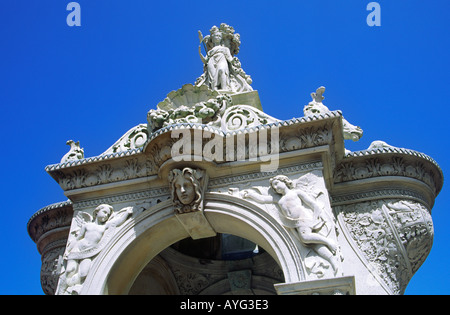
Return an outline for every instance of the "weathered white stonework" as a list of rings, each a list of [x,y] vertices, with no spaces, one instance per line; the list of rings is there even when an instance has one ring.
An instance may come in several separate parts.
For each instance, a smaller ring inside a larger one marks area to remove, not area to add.
[[[61,160],[61,164],[69,161],[80,160],[84,158],[84,149],[80,148],[80,144],[79,142],[75,142],[72,140],[68,140],[66,144],[70,145],[70,149],[68,153],[65,154]]]
[[[359,256],[368,267],[373,276],[386,286],[390,292],[396,294],[403,293],[410,279],[427,257],[431,248],[434,232],[430,212],[420,203],[407,200],[393,199],[385,199],[381,200],[361,202],[350,205],[335,207],[344,233]]]
[[[203,74],[195,84],[187,84],[169,93],[166,98],[143,115],[143,123],[131,128],[101,155],[87,158],[77,142],[69,141],[71,148],[59,163],[47,166],[46,170],[59,185],[69,200],[40,209],[28,222],[28,231],[42,257],[41,283],[45,294],[395,294],[402,294],[411,278],[427,257],[433,241],[431,210],[443,184],[443,174],[437,163],[425,154],[375,141],[366,150],[351,152],[345,149],[344,140],[359,140],[363,130],[346,121],[340,111],[333,111],[323,104],[325,87],[320,87],[311,94],[313,100],[304,107],[303,116],[284,121],[264,114],[258,94],[236,56],[240,45],[240,37],[230,25],[222,24],[205,37],[200,33],[200,57],[203,64]]]

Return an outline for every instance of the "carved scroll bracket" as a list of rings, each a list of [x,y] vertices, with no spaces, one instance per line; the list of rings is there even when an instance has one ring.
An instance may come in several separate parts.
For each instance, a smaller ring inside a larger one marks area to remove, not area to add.
[[[203,238],[216,236],[216,233],[212,227],[207,220],[203,213],[199,211],[195,212],[180,214],[175,214],[180,223],[194,240]]]
[[[215,236],[216,233],[206,218],[203,212],[204,208],[204,195],[208,181],[207,173],[203,170],[186,167],[182,169],[174,169],[169,172],[169,182],[175,214],[180,223],[193,239],[197,239]]]

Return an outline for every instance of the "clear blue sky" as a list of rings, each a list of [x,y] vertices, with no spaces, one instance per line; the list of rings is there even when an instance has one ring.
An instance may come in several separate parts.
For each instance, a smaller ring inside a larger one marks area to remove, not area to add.
[[[332,110],[340,109],[351,123],[362,127],[365,136],[357,143],[347,142],[346,147],[353,151],[366,149],[373,140],[383,140],[392,145],[416,150],[432,156],[443,169],[445,178],[449,178],[449,139],[450,29],[448,19],[450,1],[446,0],[381,0],[381,27],[369,27],[366,22],[368,0],[271,1],[261,0],[215,1],[81,0],[81,27],[69,27],[66,23],[68,0],[2,0],[0,4],[0,65],[1,145],[3,224],[1,231],[0,294],[43,294],[40,285],[40,257],[26,230],[28,219],[39,209],[52,203],[67,200],[59,186],[44,170],[45,165],[57,163],[68,150],[67,139],[80,141],[87,157],[101,154],[130,128],[140,123],[146,123],[146,114],[171,91],[194,81],[202,72],[202,64],[198,55],[198,29],[206,35],[212,26],[224,22],[232,25],[241,36],[242,43],[239,55],[243,68],[253,79],[253,88],[258,90],[264,111],[279,119],[301,118],[303,106],[310,101],[310,93],[321,85],[327,86],[324,103]],[[406,294],[450,294],[449,241],[449,193],[445,184],[432,212],[435,230],[434,245],[429,257],[410,282]]]

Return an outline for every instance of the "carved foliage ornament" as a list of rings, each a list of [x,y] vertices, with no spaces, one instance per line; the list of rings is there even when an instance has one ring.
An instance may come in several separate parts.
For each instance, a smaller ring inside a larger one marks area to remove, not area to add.
[[[147,115],[148,125],[148,132],[151,133],[159,129],[173,124],[186,123],[205,124],[220,127],[220,119],[224,111],[232,102],[231,97],[225,94],[220,94],[205,87],[198,87],[187,84],[180,89],[169,93],[166,99],[159,103],[156,110],[150,110]]]
[[[65,190],[69,190],[87,187],[104,184],[125,180],[143,177],[147,175],[148,169],[152,169],[147,164],[151,163],[143,158],[142,158],[130,158],[115,164],[102,164],[96,167],[85,167],[76,169],[72,171],[55,171],[58,178],[58,184]]]
[[[65,243],[61,243],[60,247],[55,247],[50,250],[46,252],[42,255],[42,263],[40,276],[42,289],[46,295],[54,295],[56,290],[59,278],[62,263],[62,259],[65,248]]]
[[[434,232],[430,212],[420,203],[411,201],[395,199],[384,199],[386,200],[371,201],[336,207],[339,219],[344,229],[350,236],[364,258],[370,271],[378,275],[395,294],[402,294],[412,276],[419,268],[431,250]]]

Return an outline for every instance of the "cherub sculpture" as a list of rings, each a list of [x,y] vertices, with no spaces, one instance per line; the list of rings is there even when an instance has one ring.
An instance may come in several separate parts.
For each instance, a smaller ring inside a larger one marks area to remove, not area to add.
[[[260,194],[252,190],[245,190],[243,194],[243,198],[250,198],[261,203],[272,203],[277,205],[283,217],[284,222],[288,222],[288,226],[297,230],[300,241],[305,245],[310,247],[321,257],[328,261],[336,273],[338,266],[338,260],[337,255],[338,245],[332,238],[323,235],[319,232],[330,220],[324,213],[321,206],[316,199],[299,187],[296,187],[294,181],[283,175],[278,175],[270,179],[271,188],[275,191],[277,195],[266,195]]]
[[[240,40],[240,35],[235,33],[234,28],[222,22],[219,29],[217,26],[213,26],[210,31],[210,35],[204,37],[199,30],[199,37],[200,41],[199,50],[200,57],[204,65],[204,73],[201,77],[197,79],[196,85],[199,86],[206,84],[211,90],[219,90],[237,92],[245,92],[253,90],[250,85],[252,82],[250,76],[245,73],[241,67],[241,63],[235,55],[239,52]],[[207,53],[206,56],[203,56],[201,49],[202,43]]]
[[[64,294],[77,294],[81,289],[83,283],[91,267],[93,258],[101,251],[114,234],[115,228],[121,225],[133,214],[133,207],[127,207],[115,213],[112,206],[105,204],[100,204],[94,211],[92,217],[89,213],[83,212],[79,212],[75,218],[78,228],[74,231],[76,235],[74,239],[69,239],[64,258],[67,262],[64,273],[60,282],[60,292]]]

